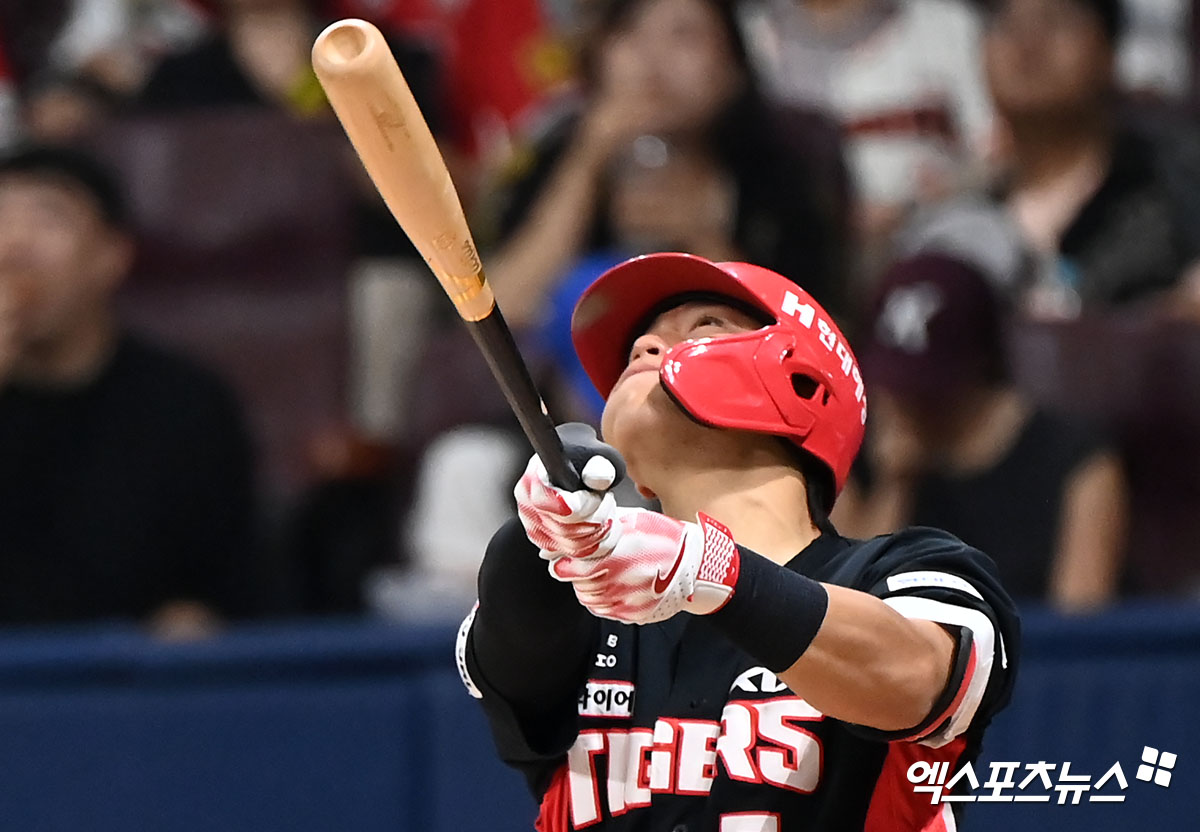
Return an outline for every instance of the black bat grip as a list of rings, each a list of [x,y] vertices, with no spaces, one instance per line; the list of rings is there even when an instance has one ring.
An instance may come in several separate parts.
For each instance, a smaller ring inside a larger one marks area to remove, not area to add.
[[[510,331],[497,305],[490,315],[478,321],[464,321],[477,344],[528,440],[542,461],[554,485],[570,492],[585,488],[579,473],[586,461],[598,453],[609,458],[617,469],[617,483],[624,476],[625,464],[615,449],[598,441],[590,426],[573,423],[579,427],[568,429],[570,454],[548,414]],[[586,429],[586,435],[577,428]]]
[[[543,439],[540,435],[537,442],[527,431],[526,434],[545,467],[553,485],[567,491],[577,491],[585,488],[580,475],[584,461],[577,464],[568,456],[567,450],[554,430],[552,421],[547,417],[546,422],[554,439]]]

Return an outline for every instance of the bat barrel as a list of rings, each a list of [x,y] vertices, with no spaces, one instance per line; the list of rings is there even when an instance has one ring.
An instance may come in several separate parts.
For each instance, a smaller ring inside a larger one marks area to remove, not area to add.
[[[317,37],[312,50],[312,66],[333,108],[363,164],[394,217],[417,248],[470,329],[522,427],[556,483],[574,490],[579,482],[494,299],[443,158],[381,31],[364,20],[348,19],[331,24]]]
[[[382,33],[368,21],[348,19],[332,23],[317,37],[312,50],[312,65],[331,105],[388,208],[424,258],[465,321],[485,319],[494,306],[494,296],[483,275],[482,263],[469,233],[460,202],[440,152]]]

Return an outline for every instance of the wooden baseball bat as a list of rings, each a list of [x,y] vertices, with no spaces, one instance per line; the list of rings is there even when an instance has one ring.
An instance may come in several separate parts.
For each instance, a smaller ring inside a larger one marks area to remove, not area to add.
[[[364,20],[348,19],[332,23],[316,38],[311,55],[314,70],[359,157],[389,209],[436,276],[476,341],[524,432],[556,485],[572,491],[584,487],[569,459],[496,302],[442,156],[385,39],[377,28]]]

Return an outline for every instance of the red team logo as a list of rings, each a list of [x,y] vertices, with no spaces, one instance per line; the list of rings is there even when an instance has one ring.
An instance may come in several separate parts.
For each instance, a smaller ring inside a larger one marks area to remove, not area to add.
[[[582,730],[568,754],[570,807],[573,827],[582,828],[602,820],[604,807],[614,817],[650,805],[653,793],[707,796],[717,775],[718,762],[732,780],[764,784],[804,794],[812,793],[822,779],[822,746],[810,726],[825,719],[824,715],[793,694],[769,671],[760,667],[747,670],[734,682],[731,693],[785,694],[765,699],[733,699],[724,706],[720,721],[659,718],[653,728],[615,728]],[[579,715],[628,717],[632,712],[633,684],[591,680],[580,698]],[[778,815],[771,813],[732,813],[722,819],[721,832],[772,832],[778,829]]]

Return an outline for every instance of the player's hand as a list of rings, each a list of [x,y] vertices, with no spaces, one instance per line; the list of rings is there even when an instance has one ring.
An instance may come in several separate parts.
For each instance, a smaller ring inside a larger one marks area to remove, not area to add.
[[[588,459],[580,473],[587,490],[567,491],[553,485],[543,463],[537,455],[533,456],[514,490],[519,518],[529,539],[541,550],[543,557],[586,556],[594,553],[611,528],[616,505],[613,495],[606,490],[618,479],[616,469],[608,459],[597,454]]]
[[[666,620],[681,611],[704,615],[716,611],[731,598],[738,577],[740,554],[727,528],[701,513],[697,523],[681,521],[641,508],[616,508],[610,528],[591,555],[555,558],[548,565],[553,577],[573,584],[579,602],[596,616],[629,623],[646,624]]]

